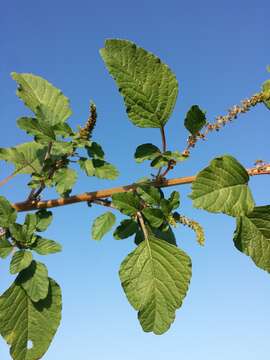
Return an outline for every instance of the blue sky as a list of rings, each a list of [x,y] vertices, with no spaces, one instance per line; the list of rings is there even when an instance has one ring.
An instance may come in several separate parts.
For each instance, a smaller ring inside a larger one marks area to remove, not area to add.
[[[224,114],[229,107],[260,90],[261,83],[270,77],[265,68],[270,64],[269,33],[269,1],[263,0],[257,4],[253,1],[158,1],[100,1],[27,0],[23,1],[2,0],[0,17],[1,75],[0,90],[1,148],[29,141],[29,137],[16,127],[16,119],[28,112],[15,95],[15,84],[10,75],[11,71],[32,73],[43,76],[63,91],[71,100],[73,112],[70,122],[74,129],[87,119],[89,99],[95,100],[99,116],[94,138],[103,145],[108,160],[115,164],[122,174],[116,181],[100,181],[82,176],[74,189],[74,193],[94,190],[129,183],[149,173],[147,165],[136,165],[132,158],[138,144],[149,142],[160,145],[158,130],[136,128],[128,121],[122,100],[98,53],[106,38],[119,38],[128,39],[153,52],[171,67],[179,80],[180,91],[176,108],[166,128],[169,148],[180,150],[184,149],[187,133],[183,126],[185,114],[191,105],[198,104],[206,110],[209,121],[219,114]],[[134,247],[132,238],[116,242],[110,233],[100,243],[90,240],[90,227],[93,219],[105,210],[101,208],[89,208],[84,204],[55,209],[53,223],[45,235],[62,243],[64,252],[42,259],[48,266],[50,276],[60,283],[63,293],[63,320],[55,338],[44,360],[96,359],[101,360],[168,359],[172,360],[185,359],[214,360],[267,358],[270,328],[269,316],[270,279],[268,274],[256,268],[250,260],[234,248],[232,238],[235,225],[232,218],[192,209],[191,202],[187,197],[190,192],[190,185],[178,189],[181,193],[183,213],[201,222],[205,228],[206,244],[204,248],[197,247],[193,232],[179,227],[176,231],[178,243],[193,259],[193,276],[189,292],[170,330],[162,336],[143,333],[136,319],[136,313],[127,302],[118,280],[118,269],[122,260]],[[244,165],[249,168],[258,157],[270,161],[267,133],[269,126],[269,111],[263,106],[259,106],[219,133],[210,135],[207,142],[198,144],[190,160],[178,167],[171,174],[171,178],[195,174],[215,156],[230,153]],[[27,193],[25,186],[28,178],[21,176],[1,188],[1,194],[13,201],[23,200]],[[251,186],[257,205],[269,204],[266,192],[269,187],[269,177],[262,176],[251,179]],[[8,261],[1,261],[0,274],[0,290],[4,292],[12,279],[8,274]],[[6,343],[0,339],[0,359],[10,359]],[[0,180],[9,174],[12,168],[1,163]],[[47,197],[56,195],[48,192]]]

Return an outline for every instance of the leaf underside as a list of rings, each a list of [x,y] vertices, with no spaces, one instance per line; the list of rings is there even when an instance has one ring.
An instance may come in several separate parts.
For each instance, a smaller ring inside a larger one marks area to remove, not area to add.
[[[175,310],[180,307],[187,292],[191,276],[191,260],[183,251],[172,245],[151,235],[149,240],[143,241],[133,252],[128,255],[121,265],[119,274],[123,288],[129,301],[134,308],[139,311],[138,316],[139,320],[144,331],[159,334],[166,332],[175,318]]]
[[[195,181],[192,184],[192,193],[190,196],[193,201],[193,206],[197,208],[201,208],[210,212],[216,213],[221,212],[233,216],[241,216],[253,210],[254,206],[252,195],[248,186],[249,176],[245,169],[237,160],[230,156],[225,155],[211,161],[210,165],[198,174]]]

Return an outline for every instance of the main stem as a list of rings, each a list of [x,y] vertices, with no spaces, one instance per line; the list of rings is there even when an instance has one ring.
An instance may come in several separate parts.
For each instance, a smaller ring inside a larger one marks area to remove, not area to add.
[[[22,202],[14,203],[13,206],[18,212],[28,211],[32,210],[50,208],[68,205],[81,202],[93,202],[98,199],[105,199],[112,196],[113,194],[126,192],[134,189],[143,184],[130,184],[122,186],[113,188],[90,192],[86,192],[81,194],[75,195],[65,198],[60,198],[49,200],[40,201],[36,200],[29,200]],[[196,176],[190,176],[186,177],[153,181],[147,184],[152,186],[159,187],[167,187],[186,184],[192,183],[196,178]],[[261,168],[255,167],[250,169],[246,169],[250,176],[259,175],[270,174],[270,164],[266,164]]]

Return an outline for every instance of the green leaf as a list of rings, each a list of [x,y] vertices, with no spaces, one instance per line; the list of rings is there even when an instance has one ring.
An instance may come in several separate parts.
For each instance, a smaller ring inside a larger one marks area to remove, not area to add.
[[[134,155],[136,163],[140,163],[146,160],[152,160],[156,157],[161,154],[160,149],[154,145],[150,143],[146,143],[139,146],[137,148]]]
[[[20,272],[15,281],[24,289],[30,299],[34,302],[38,302],[46,298],[48,294],[49,282],[47,269],[45,265],[39,262],[33,260],[28,268],[25,269]]]
[[[112,194],[112,204],[125,215],[134,215],[139,211],[141,207],[140,204],[140,200],[138,196],[132,192],[126,192],[122,193]]]
[[[57,156],[62,156],[71,154],[73,151],[73,145],[71,142],[59,141],[54,141],[53,144],[51,151],[51,154]]]
[[[51,223],[53,218],[53,215],[51,211],[48,211],[44,209],[40,209],[42,210],[37,211],[35,215],[36,215],[37,220],[36,225],[36,231],[41,232],[45,231]]]
[[[270,96],[270,80],[268,80],[265,82],[264,83],[262,87],[263,92],[264,92]],[[268,100],[264,102],[265,106],[269,109],[270,109],[270,97]]]
[[[33,303],[22,287],[15,282],[11,286],[0,298],[0,332],[2,336],[11,347],[9,352],[14,360],[34,360],[41,359],[47,350],[55,334],[61,319],[61,291],[59,286],[51,279],[49,279],[50,283],[48,295],[46,299],[37,303]],[[28,341],[32,341],[32,349],[27,349]]]
[[[54,125],[60,123],[64,123],[67,119],[72,113],[69,104],[69,100],[64,96],[60,90],[56,88],[50,83],[46,80],[38,76],[30,74],[22,73],[20,74],[16,73],[12,73],[12,78],[17,82],[18,86],[17,94],[19,98],[21,98],[27,107],[31,109],[37,116],[37,117],[50,124],[50,125]]]
[[[62,251],[62,247],[61,244],[58,243],[52,240],[51,240],[37,236],[35,243],[31,246],[31,250],[32,249],[40,255],[45,255],[60,252]]]
[[[200,109],[198,105],[193,105],[188,112],[185,119],[184,124],[186,128],[192,135],[196,135],[204,126],[206,124],[206,120],[205,113]]]
[[[114,214],[110,212],[107,212],[101,215],[102,216],[97,217],[93,223],[92,228],[92,239],[97,240],[101,240],[102,237],[109,231],[110,231],[116,220],[115,216]]]
[[[190,196],[193,200],[193,206],[197,208],[201,208],[210,212],[216,213],[221,212],[233,216],[240,216],[252,211],[254,207],[254,202],[250,190],[248,186],[249,176],[245,169],[237,160],[230,156],[226,155],[212,160],[209,166],[203,170],[197,175],[196,179],[192,184],[192,193]]]
[[[160,155],[153,159],[153,160],[150,165],[152,167],[156,168],[160,168],[168,165],[168,161],[169,161],[167,157],[162,155]]]
[[[92,142],[91,145],[86,147],[87,152],[89,156],[89,157],[99,159],[103,159],[105,154],[102,148],[98,143],[94,142]]]
[[[5,161],[13,163],[15,167],[15,172],[18,174],[25,174],[40,173],[42,169],[43,164],[46,152],[47,152],[47,147],[37,143],[33,142],[24,143],[19,145],[15,147],[7,148],[0,148],[0,160],[5,160]]]
[[[175,318],[175,311],[180,307],[187,292],[191,276],[191,261],[187,254],[178,248],[152,236],[148,240],[144,241],[131,253],[126,258],[121,265],[119,274],[123,288],[129,301],[134,308],[139,311],[138,317],[144,331],[148,332],[152,331],[156,334],[161,334],[167,331]]]
[[[119,173],[115,166],[103,160],[99,159],[93,159],[93,165],[95,169],[94,175],[99,178],[104,179],[108,179],[115,180],[119,175]]]
[[[52,127],[47,123],[39,119],[34,118],[22,117],[17,120],[17,124],[20,129],[24,130],[29,134],[35,136],[36,140],[42,142],[50,142],[55,140],[55,135]]]
[[[13,248],[12,244],[7,240],[5,236],[1,236],[0,239],[0,257],[4,259],[12,252]]]
[[[171,208],[171,210],[177,209],[179,207],[180,203],[180,196],[179,192],[175,191],[173,191],[170,196],[168,200],[170,204]]]
[[[157,228],[163,224],[164,218],[163,212],[159,209],[153,208],[144,208],[142,212],[145,218],[146,218],[150,225],[156,228]]]
[[[93,160],[88,159],[84,158],[80,158],[78,162],[82,170],[84,170],[87,176],[94,176],[95,174],[95,169],[93,164]]]
[[[137,126],[141,127],[160,128],[164,126],[171,115],[175,105],[178,92],[178,83],[175,76],[167,65],[163,64],[157,57],[127,40],[122,40],[112,39],[106,41],[105,48],[100,50],[101,55],[110,73],[115,80],[124,99],[128,115],[131,121]]]
[[[14,209],[6,198],[2,196],[0,196],[0,226],[3,227],[8,227],[10,224],[15,222],[17,217],[17,213],[15,209]]]
[[[159,204],[161,200],[161,193],[159,189],[154,187],[155,186],[140,186],[136,188],[136,190],[141,199],[143,199],[147,204],[152,205],[159,205]]]
[[[260,268],[270,273],[270,205],[266,206],[255,207],[253,211],[248,215],[237,218],[237,227],[235,232],[234,241],[236,248],[240,251],[251,257],[254,263]]]
[[[26,268],[31,264],[32,260],[32,254],[30,251],[20,250],[21,251],[17,251],[13,256],[10,265],[10,272],[11,274],[15,274],[21,271]]]
[[[168,243],[176,246],[177,245],[175,236],[170,226],[167,226],[169,227],[165,230],[161,230],[156,228],[151,228],[151,231],[156,238],[157,236],[157,238],[165,241],[168,242]]]
[[[56,190],[60,195],[64,196],[72,191],[72,188],[75,183],[77,179],[77,172],[74,170],[70,168],[60,168],[54,175],[53,179],[56,185]]]
[[[138,231],[138,226],[137,222],[131,219],[126,219],[122,221],[121,221],[120,225],[116,228],[113,235],[116,240],[124,239],[129,237],[136,233],[137,229]]]

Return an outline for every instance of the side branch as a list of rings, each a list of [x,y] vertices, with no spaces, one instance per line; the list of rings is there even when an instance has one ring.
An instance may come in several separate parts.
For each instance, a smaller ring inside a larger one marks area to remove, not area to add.
[[[36,200],[29,200],[22,202],[14,203],[13,207],[19,212],[34,210],[38,209],[58,207],[81,202],[93,202],[98,199],[105,199],[112,196],[113,194],[125,192],[135,189],[142,184],[137,183],[113,188],[90,192],[86,192],[81,194],[75,195],[65,198],[60,198],[49,200],[40,201]],[[192,183],[195,180],[196,176],[190,176],[188,177],[177,178],[171,179],[166,179],[157,181],[153,181],[147,184],[157,187],[167,187],[186,184]],[[270,174],[270,164],[266,164],[268,165],[258,166],[250,169],[246,169],[250,176],[259,175]]]

